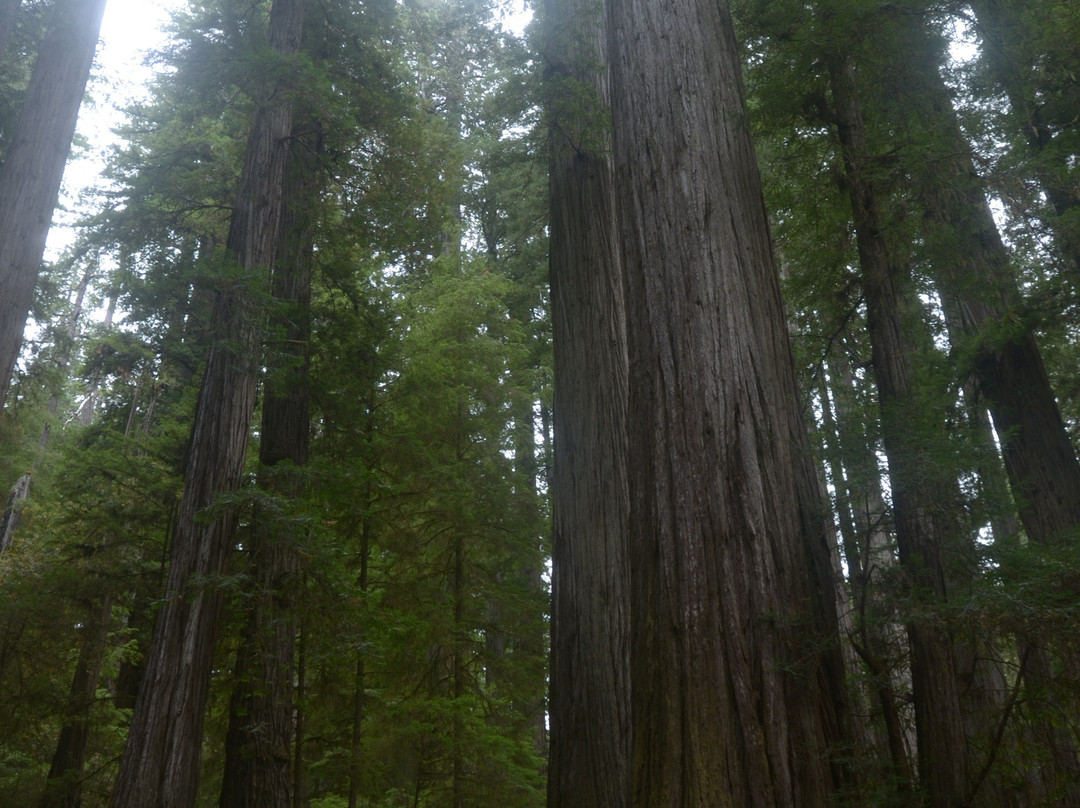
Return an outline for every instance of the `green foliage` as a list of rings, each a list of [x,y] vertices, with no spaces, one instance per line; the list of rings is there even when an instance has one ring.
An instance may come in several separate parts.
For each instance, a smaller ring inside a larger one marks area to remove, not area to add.
[[[1069,667],[1077,616],[1067,607],[1075,561],[1070,550],[1031,547],[1018,532],[1015,507],[1003,481],[1002,460],[971,378],[976,358],[1038,328],[1060,400],[1075,427],[1069,391],[1076,377],[1071,293],[1063,279],[1070,242],[1066,228],[1051,227],[1043,192],[1024,129],[1011,116],[1052,113],[1069,95],[1037,97],[1051,82],[1048,75],[1007,88],[993,66],[993,44],[982,39],[983,60],[974,71],[954,64],[945,74],[951,90],[943,95],[936,66],[945,64],[948,37],[961,28],[938,3],[881,4],[842,0],[813,4],[742,1],[731,4],[747,53],[749,102],[798,357],[804,369],[807,417],[814,421],[848,572],[851,631],[868,686],[866,704],[872,721],[884,717],[883,686],[897,705],[910,697],[903,623],[948,631],[962,660],[970,647],[980,647],[1007,684],[976,708],[979,679],[968,679],[970,751],[981,768],[981,795],[1026,791],[1027,804],[1042,804],[1030,772],[1050,769],[1051,749],[1037,727],[1054,725],[1076,743],[1069,716],[1076,670]],[[879,348],[869,343],[861,280],[864,256],[859,252],[850,198],[855,181],[874,191],[880,217],[879,241],[889,251],[906,306],[900,317],[909,336],[910,399],[881,409],[871,370]],[[926,501],[923,519],[948,519],[954,528],[940,548],[948,582],[946,598],[933,599],[916,583],[928,560],[915,555],[898,568],[894,546],[895,481],[885,472],[903,467],[936,496]],[[943,222],[942,212],[982,198],[981,170],[1001,193],[1012,266],[997,270],[1022,279],[1025,298],[1007,303],[985,278],[958,274],[970,259],[972,217]],[[1061,4],[973,3],[975,16],[992,5],[1010,19],[1007,38],[1011,67],[1043,61],[1037,72],[1069,57],[1053,31],[1036,47],[1025,37],[1043,25],[1034,16],[1066,12]],[[842,148],[835,75],[849,69],[865,125],[864,163],[854,168]],[[1053,648],[1056,670],[1039,695],[1020,664],[1026,642]],[[966,335],[958,325],[970,312],[956,310],[956,290],[1002,309],[1001,316]],[[941,110],[958,103],[965,132],[975,138],[974,169],[958,173],[958,134]],[[873,761],[862,761],[871,780],[902,803],[904,782]],[[896,751],[885,748],[885,725],[871,723],[883,761],[897,765]],[[1058,117],[1049,139],[1067,143],[1071,126]],[[882,431],[889,422],[903,426],[885,454]],[[1022,84],[1030,94],[1023,105],[1001,103]],[[1030,699],[1030,707],[1009,707],[1008,687]],[[997,99],[978,89],[996,81]]]
[[[312,2],[302,55],[283,61],[262,46],[268,2],[200,0],[177,16],[150,96],[131,110],[79,246],[44,274],[34,314],[42,325],[0,424],[0,478],[6,485],[31,468],[34,484],[14,543],[0,565],[0,804],[31,804],[39,799],[64,717],[79,649],[106,604],[111,617],[92,717],[83,804],[106,801],[161,588],[215,289],[235,280],[221,260],[249,122],[268,82],[285,82],[318,201],[305,211],[312,232],[311,459],[286,471],[304,492],[293,499],[252,482],[231,501],[242,516],[236,551],[223,581],[231,613],[219,643],[207,723],[201,804],[215,804],[232,687],[232,661],[253,593],[249,549],[253,513],[285,526],[304,560],[298,599],[297,705],[303,798],[312,806],[404,806],[540,806],[543,802],[551,351],[546,282],[546,165],[552,121],[577,148],[593,148],[610,123],[577,81],[498,27],[484,2]],[[938,288],[941,273],[965,258],[947,232],[929,223],[928,187],[963,195],[974,180],[938,170],[951,133],[928,124],[934,102],[924,73],[895,69],[913,51],[928,65],[940,60],[952,20],[938,3],[738,1],[731,4],[747,52],[749,102],[802,380],[847,565],[848,630],[863,654],[853,690],[893,692],[904,733],[911,734],[909,659],[903,624],[933,625],[995,658],[1014,706],[996,714],[1003,732],[973,736],[972,746],[996,783],[1020,788],[1048,755],[1037,726],[1061,727],[1074,741],[1077,575],[1076,542],[1034,547],[1015,527],[1015,507],[1000,481],[1001,454],[986,432],[968,377],[976,352],[1035,326],[1066,417],[1079,437],[1074,233],[1078,206],[1056,204],[1047,184],[1075,195],[1077,11],[1061,2],[1007,3],[1015,36],[948,75],[979,160],[1004,206],[1005,230],[1025,299],[975,336],[960,338]],[[909,400],[882,412],[873,376],[862,268],[829,65],[838,54],[852,67],[866,123],[866,179],[880,199],[883,241],[897,260],[913,373]],[[950,596],[934,600],[916,582],[922,558],[895,565],[894,501],[881,432],[886,421],[904,425],[899,458],[939,496],[929,506],[954,526],[944,549]],[[902,803],[905,775],[886,765],[884,706],[867,700],[868,745],[866,804]],[[0,149],[39,34],[41,4],[32,4],[0,69]],[[86,307],[116,304],[118,325],[74,323],[70,290],[86,270],[94,275]],[[1037,641],[1050,648],[1061,686],[1036,683],[1023,651]],[[263,334],[269,358],[295,309],[270,307]],[[926,25],[926,41],[912,35],[911,19]],[[75,417],[86,399],[93,423]]]

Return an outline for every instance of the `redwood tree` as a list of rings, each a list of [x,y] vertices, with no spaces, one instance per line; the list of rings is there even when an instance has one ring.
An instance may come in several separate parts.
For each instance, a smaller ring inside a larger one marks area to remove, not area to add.
[[[77,119],[93,59],[106,0],[57,0],[51,13],[49,29],[39,51],[19,118],[0,173],[0,407],[4,402],[21,343],[24,328]]]
[[[942,503],[942,493],[957,488],[950,469],[933,467],[920,461],[926,456],[928,439],[918,424],[921,411],[915,358],[926,338],[913,312],[910,266],[884,239],[883,194],[875,181],[852,65],[838,56],[830,60],[830,83],[860,261],[874,374],[881,413],[883,442],[888,458],[900,559],[919,597],[928,605],[942,605],[949,599],[950,577],[944,565],[949,550],[962,542],[954,508]],[[931,620],[909,620],[908,627],[921,780],[935,806],[959,806],[970,790],[971,770],[965,734],[957,660],[951,636]]]
[[[755,158],[748,132],[737,50],[726,4],[703,0],[679,0],[661,5],[645,0],[610,2],[613,127],[620,237],[628,286],[630,531],[631,586],[632,802],[634,806],[765,805],[826,805],[844,778],[828,753],[843,743],[846,722],[843,665],[836,647],[837,624],[821,497],[796,396],[794,372]]]
[[[627,354],[623,272],[617,240],[609,118],[610,79],[603,67],[606,50],[604,18],[599,4],[585,0],[550,0],[547,4],[548,110],[552,141],[550,159],[550,273],[554,351],[554,411],[556,442],[553,483],[554,516],[552,594],[551,744],[547,803],[554,808],[584,805],[625,806],[629,804],[629,721],[627,520],[629,509],[626,461]]]
[[[250,536],[252,585],[247,626],[237,653],[236,680],[231,701],[220,806],[242,808],[289,808],[292,803],[291,750],[295,727],[293,700],[296,621],[294,615],[300,568],[298,519],[292,518],[303,490],[302,468],[308,461],[310,421],[310,309],[314,212],[318,209],[319,175],[314,163],[320,150],[318,134],[309,139],[294,127],[286,178],[278,252],[273,269],[272,296],[280,329],[267,345],[268,382],[265,387],[259,445],[260,481],[269,499],[258,507]]]
[[[214,646],[224,598],[215,581],[224,571],[237,521],[236,511],[221,500],[240,488],[254,406],[259,357],[261,309],[260,293],[274,259],[282,213],[283,176],[291,116],[283,86],[269,86],[249,132],[241,178],[226,246],[229,274],[215,291],[211,324],[212,337],[187,453],[183,498],[172,548],[165,600],[157,618],[146,669],[111,804],[125,808],[193,805],[197,795],[202,730]],[[268,35],[270,48],[282,58],[298,52],[305,0],[274,0],[270,14]]]

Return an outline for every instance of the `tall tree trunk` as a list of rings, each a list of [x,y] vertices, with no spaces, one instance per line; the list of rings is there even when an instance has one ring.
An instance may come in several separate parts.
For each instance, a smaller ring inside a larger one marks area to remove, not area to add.
[[[611,0],[609,4],[616,192],[628,287],[630,520],[632,661],[633,806],[818,806],[829,803],[845,776],[830,755],[845,747],[848,720],[825,513],[796,392],[794,368],[743,96],[738,53],[726,4],[708,0]]]
[[[917,349],[908,316],[907,269],[899,263],[884,238],[883,214],[872,176],[871,160],[852,66],[838,57],[830,62],[830,82],[855,226],[872,349],[872,362],[882,416],[882,435],[888,462],[900,559],[911,584],[931,609],[948,598],[948,577],[942,558],[947,546],[959,539],[939,498],[955,486],[955,479],[942,482],[920,461],[927,438],[919,435],[920,425],[911,416],[919,411],[912,358]],[[968,800],[971,774],[955,654],[951,637],[931,620],[912,620],[908,623],[920,777],[933,808],[958,808]]]
[[[50,26],[39,51],[21,111],[0,172],[0,408],[4,403],[20,347],[47,237],[88,76],[92,64],[106,0],[57,0],[50,17]]]
[[[26,472],[17,479],[8,495],[0,521],[0,553],[4,552],[11,544],[20,518],[20,510],[29,493],[32,476],[31,472]]]
[[[305,789],[304,744],[306,728],[306,714],[307,640],[307,632],[303,624],[298,630],[296,673],[296,709],[293,757],[293,808],[303,808],[307,803]]]
[[[249,136],[238,196],[226,246],[227,256],[246,273],[242,281],[225,281],[215,293],[211,326],[214,336],[201,387],[188,450],[183,500],[172,550],[165,600],[157,619],[147,667],[112,798],[114,808],[185,808],[194,804],[198,790],[200,749],[211,663],[224,596],[214,579],[223,574],[236,527],[236,510],[221,507],[220,498],[240,488],[255,399],[261,319],[259,294],[249,289],[265,285],[265,273],[272,266],[281,216],[283,174],[291,121],[289,108],[269,92],[272,103],[259,108]],[[270,45],[282,56],[299,50],[304,0],[274,0],[270,16]]]
[[[527,534],[531,542],[522,568],[513,570],[512,574],[520,576],[525,589],[540,596],[545,594],[543,575],[546,564],[541,539],[544,521],[540,511],[540,496],[537,486],[540,469],[537,462],[535,402],[537,391],[525,388],[516,396],[515,441],[514,447],[515,473],[520,481],[521,495],[517,498],[524,513]],[[541,661],[546,649],[546,628],[540,619],[527,622],[511,634],[515,655],[527,660]],[[537,754],[546,759],[549,747],[547,727],[548,707],[543,689],[539,688],[526,699],[520,710],[529,720],[534,729],[534,743]],[[502,661],[506,651],[506,636],[502,627],[505,623],[501,614],[493,615],[493,634],[498,640],[488,652]],[[498,696],[498,683],[494,682],[496,694]]]
[[[572,808],[588,805],[622,808],[629,806],[630,758],[627,521],[629,509],[626,448],[627,362],[624,280],[617,237],[609,124],[610,86],[605,64],[606,37],[602,4],[589,0],[547,0],[549,108],[552,142],[550,161],[550,272],[554,357],[553,433],[557,435],[552,475],[553,511],[550,719],[551,741],[548,774],[549,808]]]
[[[87,289],[98,267],[96,262],[91,262],[85,269],[75,290],[75,299],[65,327],[66,342],[53,359],[62,371],[66,371],[69,366]],[[11,544],[25,501],[29,496],[32,470],[21,476],[12,487],[0,520],[0,553]],[[46,449],[59,405],[59,394],[53,391],[46,408],[47,417],[38,440],[39,457]],[[85,421],[81,416],[80,423],[89,424],[92,419],[92,390],[85,403],[90,405]],[[111,305],[104,323],[106,330],[111,326],[113,311]]]
[[[0,522],[0,553],[10,545],[18,525],[22,509],[29,494],[33,471],[28,471],[17,480],[10,491]],[[65,327],[67,341],[51,360],[66,374],[69,365],[86,292],[92,277],[98,268],[96,262],[92,262],[85,270],[76,289],[76,297]],[[50,396],[46,408],[47,416],[38,440],[38,456],[39,460],[47,447],[59,405],[59,394],[54,391]],[[89,424],[92,419],[92,390],[86,401],[90,407],[85,418],[80,417],[80,423]],[[104,325],[107,330],[111,325],[113,312],[110,306]]]
[[[84,634],[73,678],[63,724],[51,764],[45,791],[39,808],[79,808],[82,802],[82,780],[89,734],[89,725],[110,626],[113,598],[107,594],[99,606],[97,615],[84,626]]]
[[[943,295],[955,302],[964,331],[975,340],[973,367],[1002,445],[1005,464],[1024,528],[1032,540],[1045,545],[1080,527],[1080,463],[1061,417],[1031,326],[1016,317],[1024,306],[1007,249],[1001,239],[971,155],[971,149],[959,126],[950,96],[937,69],[944,58],[944,44],[921,23],[911,33],[912,46],[905,53],[912,103],[918,104],[934,141],[929,164],[934,170],[917,177],[932,244],[944,245],[944,259],[935,262],[935,274]]]
[[[354,677],[353,710],[350,745],[350,762],[348,796],[348,808],[357,808],[362,774],[361,746],[363,723],[366,704],[366,656],[368,652],[366,648],[357,649]],[[365,514],[362,522],[360,540],[360,567],[357,584],[358,591],[365,606],[368,590],[368,580],[372,543],[372,527],[370,514]],[[369,482],[365,487],[365,507],[370,511],[371,505],[372,486]],[[364,617],[366,622],[368,616],[365,612]],[[368,630],[366,624],[362,630]]]
[[[465,608],[468,595],[465,573],[465,541],[461,531],[456,531],[452,541],[453,565],[451,587],[454,607],[451,664],[453,708],[452,731],[452,758],[451,787],[453,808],[465,808],[465,748],[464,725],[459,712],[465,708],[462,702],[465,695],[467,671],[465,665],[468,638],[465,620]]]
[[[884,525],[885,509],[876,459],[868,443],[857,439],[855,446],[849,445],[848,426],[852,418],[843,396],[855,383],[845,358],[830,363],[829,374],[832,382],[827,393],[823,383],[822,406],[828,460],[832,468],[838,508],[842,515],[841,532],[848,568],[852,616],[850,641],[867,673],[869,689],[877,703],[881,726],[875,725],[876,743],[881,748],[880,759],[887,762],[890,778],[900,793],[909,793],[914,783],[914,773],[911,767],[908,740],[899,709],[897,661],[907,655],[907,645],[902,639],[902,628],[896,624],[882,589],[882,579],[895,565],[891,539]],[[866,433],[861,423],[858,431]]]
[[[321,145],[302,142],[301,133],[294,129],[286,177],[277,258],[274,265],[272,288],[274,320],[282,325],[269,343],[265,362],[267,370],[260,434],[260,484],[274,500],[267,508],[257,508],[249,539],[251,546],[251,574],[255,584],[246,629],[237,652],[236,681],[231,701],[220,806],[224,808],[292,808],[291,754],[294,730],[293,681],[295,646],[295,604],[300,572],[297,524],[291,519],[304,488],[302,467],[307,464],[310,423],[310,309],[314,215],[318,200],[319,174],[307,155],[319,155]]]
[[[959,315],[960,347],[973,355],[972,369],[1002,445],[1004,465],[1024,530],[1033,542],[1044,545],[1073,539],[1080,524],[1080,464],[1060,413],[1031,325],[1016,316],[1024,306],[1011,262],[986,199],[983,186],[939,70],[945,59],[945,42],[919,21],[903,20],[910,27],[901,70],[907,71],[912,104],[918,104],[932,140],[930,165],[935,169],[917,177],[930,246],[938,248],[943,258],[935,263],[935,275],[943,298]],[[1041,730],[1050,757],[1045,772],[1052,790],[1071,782],[1070,800],[1080,802],[1080,759],[1068,732],[1058,730],[1047,720]],[[1043,695],[1052,692],[1054,675],[1046,646],[1027,638],[1021,642],[1029,661],[1027,677]],[[1074,662],[1065,658],[1065,669],[1074,679],[1080,672]]]

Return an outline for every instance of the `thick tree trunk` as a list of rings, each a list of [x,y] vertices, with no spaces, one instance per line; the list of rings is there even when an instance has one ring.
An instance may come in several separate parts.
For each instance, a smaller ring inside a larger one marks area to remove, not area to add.
[[[912,357],[917,350],[907,310],[906,269],[899,265],[884,238],[882,214],[876,189],[870,179],[870,158],[852,66],[834,58],[830,66],[830,81],[857,238],[872,349],[872,361],[882,416],[882,437],[889,463],[895,523],[901,563],[912,585],[930,607],[944,603],[948,596],[948,577],[942,559],[947,546],[959,539],[940,499],[955,486],[955,479],[940,481],[925,464],[919,464],[927,438],[920,434]],[[908,624],[920,778],[934,808],[960,808],[968,799],[971,775],[956,659],[951,637],[931,620],[913,620]]]
[[[611,28],[613,124],[621,238],[628,282],[630,523],[632,659],[632,804],[637,808],[684,806],[819,806],[830,802],[843,777],[830,755],[845,745],[847,716],[825,513],[798,403],[793,364],[743,97],[738,53],[726,5],[712,0],[612,0],[606,5]]]
[[[629,806],[630,710],[626,533],[629,507],[626,464],[627,364],[623,276],[616,230],[609,123],[610,81],[605,68],[606,39],[601,4],[587,0],[548,0],[546,12],[549,29],[549,112],[553,142],[550,160],[550,273],[554,346],[554,431],[556,438],[552,486],[554,504],[550,698],[550,754],[548,774],[548,806],[558,808],[592,805],[619,808]]]
[[[224,573],[236,526],[236,510],[221,505],[221,498],[240,488],[255,399],[261,320],[259,294],[250,290],[266,284],[264,273],[272,266],[281,216],[282,182],[290,123],[289,108],[279,103],[259,109],[249,135],[238,195],[226,247],[229,259],[244,270],[244,279],[226,280],[215,293],[211,326],[214,336],[200,392],[188,450],[183,499],[171,556],[165,601],[157,619],[146,671],[112,799],[114,808],[185,808],[195,803],[198,787],[201,739],[213,650],[224,597],[214,580]],[[279,54],[294,54],[299,48],[304,0],[274,0],[270,18],[270,44]]]
[[[41,46],[15,130],[0,172],[0,408],[4,403],[22,340],[22,334],[30,307],[49,228],[94,54],[106,0],[58,0],[52,12],[49,29]]]
[[[220,805],[224,808],[290,808],[292,800],[291,754],[294,730],[293,681],[295,646],[295,604],[300,571],[297,525],[290,518],[303,491],[302,467],[307,463],[310,423],[310,305],[313,256],[313,217],[319,189],[318,174],[307,154],[318,155],[319,144],[301,143],[300,133],[294,130],[285,186],[277,258],[273,270],[272,299],[276,332],[268,343],[265,362],[267,370],[260,434],[260,484],[275,501],[267,508],[257,508],[250,535],[251,573],[255,585],[246,628],[237,653],[236,682],[231,702]]]
[[[608,112],[610,90],[604,66],[606,49],[602,8],[587,0],[550,0],[546,8],[550,39],[549,100],[553,140],[550,167],[551,287],[555,358],[554,432],[558,435],[553,470],[554,515],[552,597],[551,739],[547,804],[553,808],[594,805],[629,806],[630,708],[628,643],[626,525],[629,507],[626,472],[626,422],[627,368],[623,278],[616,234]]]

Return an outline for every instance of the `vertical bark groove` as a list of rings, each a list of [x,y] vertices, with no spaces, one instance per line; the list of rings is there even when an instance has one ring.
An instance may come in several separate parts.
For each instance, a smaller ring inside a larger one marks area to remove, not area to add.
[[[553,808],[593,805],[620,808],[629,805],[630,750],[626,533],[629,508],[626,463],[627,354],[623,275],[617,240],[609,121],[610,85],[605,65],[607,48],[603,9],[600,0],[548,0],[545,7],[550,38],[548,49],[549,114],[552,138],[550,161],[550,273],[554,346],[554,416],[552,644],[548,805]]]
[[[628,293],[630,383],[629,424],[632,680],[633,806],[813,806],[827,804],[845,777],[829,756],[844,743],[848,719],[824,507],[797,402],[793,364],[743,98],[739,59],[726,4],[705,0],[665,2],[609,2],[616,184]]]
[[[226,246],[227,259],[239,269],[241,277],[225,279],[215,293],[210,326],[212,341],[196,409],[187,455],[182,502],[172,549],[164,603],[158,615],[146,669],[111,803],[116,808],[185,808],[194,805],[198,792],[201,741],[211,662],[223,604],[223,593],[217,584],[230,552],[237,519],[236,509],[222,505],[221,498],[237,491],[241,483],[255,401],[261,318],[259,295],[251,287],[263,286],[273,261],[281,215],[284,164],[291,121],[289,108],[280,102],[258,110],[249,135],[238,193]],[[298,52],[304,0],[274,0],[270,17],[270,46],[282,56]]]

